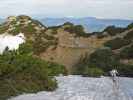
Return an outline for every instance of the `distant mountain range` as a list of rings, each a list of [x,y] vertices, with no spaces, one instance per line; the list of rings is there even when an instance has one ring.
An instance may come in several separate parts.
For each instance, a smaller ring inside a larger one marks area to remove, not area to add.
[[[129,24],[133,22],[133,20],[129,20],[117,19],[100,19],[93,17],[87,17],[85,18],[47,18],[37,19],[40,20],[44,25],[49,26],[55,26],[60,25],[66,22],[71,22],[71,23],[83,25],[85,27],[86,31],[91,32],[97,31],[101,31],[108,26],[113,25],[117,26],[118,27],[125,27]]]
[[[66,22],[70,22],[75,24],[79,24],[84,26],[86,31],[88,32],[101,31],[108,26],[113,25],[114,25],[118,27],[125,27],[131,23],[133,22],[133,20],[117,19],[100,19],[93,17],[77,18],[69,17],[65,17],[63,18],[35,18],[38,20],[46,26],[56,26],[64,24]],[[4,19],[0,19],[0,23],[4,22]]]

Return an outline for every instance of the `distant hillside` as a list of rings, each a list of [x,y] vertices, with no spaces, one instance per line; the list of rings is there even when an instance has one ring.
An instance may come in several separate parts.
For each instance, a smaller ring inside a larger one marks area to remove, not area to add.
[[[94,17],[88,17],[84,18],[51,18],[37,19],[40,20],[44,25],[49,26],[54,26],[61,25],[66,22],[70,22],[76,24],[83,25],[87,31],[92,32],[97,31],[101,31],[108,26],[113,25],[117,26],[118,27],[125,27],[132,22],[133,22],[133,20],[129,20],[113,19],[98,19]]]

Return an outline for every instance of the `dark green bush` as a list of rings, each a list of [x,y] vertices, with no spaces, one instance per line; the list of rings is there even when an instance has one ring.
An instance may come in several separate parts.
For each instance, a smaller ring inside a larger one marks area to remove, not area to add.
[[[57,45],[57,41],[50,41],[44,42],[40,39],[37,39],[37,40],[33,42],[33,47],[34,49],[33,50],[36,55],[40,55],[39,54],[46,51],[51,45],[56,46]]]
[[[133,23],[132,23],[128,25],[127,28],[128,29],[129,29],[133,28]]]
[[[9,98],[9,97],[18,95],[24,93],[30,93],[45,90],[49,91],[50,90],[54,90],[57,86],[56,81],[54,81],[50,78],[48,73],[47,64],[45,63],[41,60],[37,58],[31,57],[33,56],[21,55],[15,55],[17,54],[12,55],[11,53],[11,55],[7,54],[9,55],[4,55],[0,57],[1,62],[0,63],[0,83],[6,83],[4,84],[0,84],[0,95],[0,99],[4,100],[4,98]]]
[[[47,62],[47,67],[49,70],[48,69],[48,74],[51,76],[58,76],[60,74],[67,75],[67,71],[63,65],[60,65],[56,63]]]
[[[86,37],[91,36],[89,34],[85,33],[84,29],[82,25],[69,25],[69,26],[64,28],[64,30],[74,34],[77,36],[81,36]]]
[[[132,40],[133,38],[133,31],[130,31],[130,32],[125,35],[127,36],[124,36],[124,39],[128,40]]]
[[[113,50],[117,49],[121,49],[120,48],[127,45],[131,43],[131,41],[130,40],[126,40],[121,38],[115,38],[115,39],[107,41],[104,45],[104,46],[109,47]]]
[[[119,62],[119,57],[114,54],[110,49],[101,49],[97,50],[93,53],[90,55],[89,62],[90,62],[88,66],[91,65],[91,66],[95,66],[102,69],[103,71],[107,72],[113,69],[117,66],[118,66]]]
[[[9,33],[13,34],[11,35],[16,35],[21,32],[21,27],[19,26],[15,26],[15,29],[11,30]]]
[[[34,50],[33,46],[32,41],[27,41],[26,43],[20,44],[18,51],[19,54],[29,54],[27,55],[31,54],[32,56],[33,52],[33,48]]]
[[[118,71],[120,75],[120,76],[129,77],[133,77],[133,65],[127,64],[120,64],[119,68],[118,66]]]
[[[126,59],[124,58],[129,59],[133,58],[133,45],[130,46],[125,48],[120,51],[120,57]]]
[[[97,67],[96,68],[92,67],[93,68],[89,67],[86,67],[85,72],[84,70],[83,76],[96,77],[100,77],[98,76],[104,75],[104,71],[101,69]]]
[[[95,51],[95,52],[90,55],[85,57],[85,58],[80,60],[79,63],[76,64],[74,69],[73,70],[74,74],[78,74],[79,76],[79,74],[84,75],[84,73],[87,77],[87,72],[89,77],[90,73],[89,75],[90,72],[92,74],[90,71],[91,71],[91,70],[88,71],[87,69],[93,68],[92,69],[92,72],[95,70],[99,71],[95,73],[94,74],[93,72],[93,76],[98,76],[98,74],[100,75],[104,73],[105,74],[107,74],[110,70],[115,69],[117,69],[117,67],[119,64],[119,56],[117,56],[108,48],[102,48],[104,49],[99,49]]]
[[[123,32],[125,31],[125,28],[123,28],[112,26],[107,26],[109,27],[105,28],[103,32],[108,32],[108,34],[112,36]]]
[[[87,54],[86,53],[85,57],[81,57],[77,63],[73,66],[71,73],[77,75],[83,75],[83,74],[85,70],[88,65],[88,63],[89,59]]]
[[[31,44],[27,43],[26,44],[22,44],[18,50],[10,51],[9,51],[7,47],[5,51],[1,56],[0,54],[0,100],[5,100],[10,97],[13,96],[19,95],[25,93],[31,93],[45,90],[47,91],[51,91],[55,89],[56,89],[57,85],[56,80],[52,77],[56,75],[57,76],[60,74],[66,74],[66,70],[65,70],[64,66],[60,65],[55,63],[47,62],[38,58],[38,57],[33,56]]]
[[[73,26],[74,24],[70,22],[67,22],[62,25],[63,26],[68,25]]]
[[[106,48],[102,48],[104,49],[99,49],[95,51],[95,52],[90,55],[85,57],[84,59],[80,59],[80,61],[76,64],[74,69],[73,69],[74,74],[76,74],[86,76],[91,76],[98,77],[102,75],[109,75],[109,71],[111,71],[113,69],[117,69],[121,77],[122,76],[133,77],[133,65],[128,64],[124,64],[120,62],[120,60],[122,57],[113,53],[110,49]],[[127,57],[126,58],[127,60]]]
[[[28,24],[27,26],[23,27],[23,25],[19,27],[21,27],[20,32],[21,30],[21,32],[26,34],[26,36],[35,34],[36,33],[36,29],[35,28],[32,24],[33,23]],[[38,25],[37,24],[37,26],[38,26]]]

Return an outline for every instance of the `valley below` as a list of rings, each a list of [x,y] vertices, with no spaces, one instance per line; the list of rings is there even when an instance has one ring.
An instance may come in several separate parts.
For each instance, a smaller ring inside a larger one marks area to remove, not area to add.
[[[133,79],[131,78],[121,77],[117,77],[117,84],[114,84],[111,78],[109,77],[94,78],[88,77],[83,77],[76,75],[70,75],[68,76],[62,76],[56,77],[58,84],[58,88],[53,92],[46,92],[44,91],[33,94],[24,94],[17,97],[15,97],[8,100],[133,100]]]

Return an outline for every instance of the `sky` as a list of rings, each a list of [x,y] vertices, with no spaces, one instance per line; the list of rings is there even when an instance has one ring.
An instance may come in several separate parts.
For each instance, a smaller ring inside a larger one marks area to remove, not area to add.
[[[29,16],[40,17],[91,17],[104,18],[123,19],[133,19],[133,0],[0,0],[0,18],[3,17],[7,17],[13,15],[22,15],[24,14]]]

